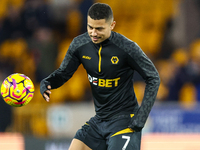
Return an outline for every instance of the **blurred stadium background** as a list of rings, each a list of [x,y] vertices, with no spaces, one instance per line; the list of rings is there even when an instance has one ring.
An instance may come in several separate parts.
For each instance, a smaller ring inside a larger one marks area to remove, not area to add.
[[[67,149],[71,140],[77,129],[89,119],[94,113],[91,93],[86,73],[81,65],[70,81],[60,88],[53,91],[50,104],[45,102],[39,92],[39,82],[59,66],[64,57],[70,43],[74,37],[86,31],[86,20],[88,8],[95,2],[101,2],[108,3],[113,9],[115,19],[117,23],[115,31],[123,34],[140,45],[140,46],[155,64],[160,74],[161,79],[161,83],[156,102],[151,113],[143,132],[142,150],[165,150],[169,149],[190,150],[200,150],[200,112],[199,108],[200,94],[200,0],[112,0],[108,1],[104,0],[0,0],[0,84],[9,75],[16,72],[22,73],[30,77],[34,83],[35,87],[35,95],[31,102],[26,106],[19,108],[10,107],[0,98],[0,149],[15,150],[62,150]],[[134,85],[136,94],[140,103],[142,99],[145,85],[140,76],[136,72]]]

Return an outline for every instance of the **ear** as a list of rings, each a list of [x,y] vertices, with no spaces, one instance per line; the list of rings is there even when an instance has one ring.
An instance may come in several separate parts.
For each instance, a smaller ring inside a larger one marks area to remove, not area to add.
[[[116,21],[114,21],[112,22],[110,28],[111,26],[111,30],[113,30],[116,24]]]

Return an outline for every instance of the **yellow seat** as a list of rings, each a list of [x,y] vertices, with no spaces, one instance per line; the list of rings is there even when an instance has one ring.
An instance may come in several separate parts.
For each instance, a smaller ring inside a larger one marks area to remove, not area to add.
[[[182,87],[180,91],[179,98],[179,100],[180,104],[181,104],[187,108],[191,108],[191,107],[195,106],[195,105],[197,101],[197,91],[194,85],[193,84],[188,82],[189,83],[185,83]]]

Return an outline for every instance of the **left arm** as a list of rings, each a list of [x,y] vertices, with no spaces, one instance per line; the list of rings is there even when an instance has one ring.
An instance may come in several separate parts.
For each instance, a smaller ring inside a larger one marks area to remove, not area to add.
[[[131,46],[132,50],[129,51],[129,56],[130,56],[128,60],[129,65],[141,75],[145,81],[146,84],[145,91],[141,106],[140,107],[135,115],[132,119],[130,124],[129,127],[136,131],[140,131],[144,126],[151,110],[156,99],[156,97],[160,83],[160,78],[158,72],[155,67],[153,63],[151,61],[145,54],[141,49],[136,43],[133,43]]]

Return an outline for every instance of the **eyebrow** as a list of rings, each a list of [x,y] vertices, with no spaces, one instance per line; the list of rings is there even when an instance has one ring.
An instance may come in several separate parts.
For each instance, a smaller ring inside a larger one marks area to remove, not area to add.
[[[92,27],[92,26],[88,24],[89,27],[91,28],[100,29],[104,29],[104,27]]]

